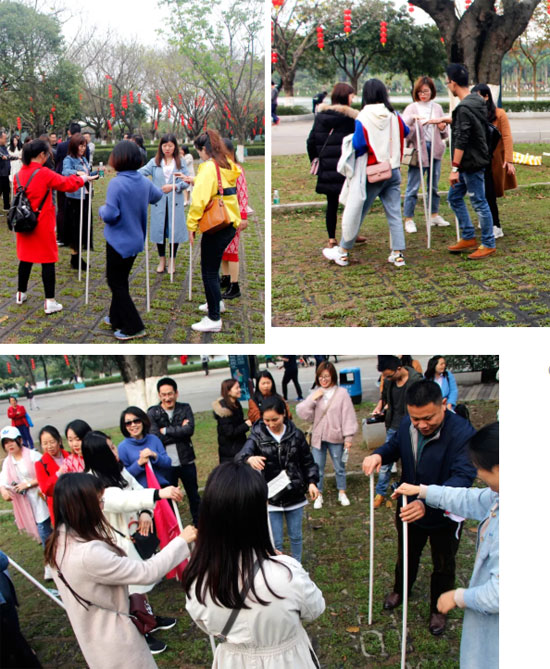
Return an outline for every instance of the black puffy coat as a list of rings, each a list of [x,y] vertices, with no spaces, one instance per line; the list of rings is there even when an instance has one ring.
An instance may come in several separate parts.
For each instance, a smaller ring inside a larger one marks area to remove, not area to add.
[[[186,465],[195,461],[195,454],[191,439],[194,432],[194,418],[192,410],[189,404],[185,403],[176,402],[173,415],[171,420],[160,404],[151,407],[146,411],[151,421],[151,428],[150,432],[158,437],[162,442],[165,448],[169,444],[175,444],[181,465]],[[166,428],[166,434],[160,434],[160,428]],[[189,422],[185,426],[181,425],[186,418]]]
[[[464,98],[455,108],[452,113],[452,150],[459,149],[464,151],[460,166],[460,172],[472,173],[485,169],[491,162],[487,141],[487,108],[483,98],[476,93],[471,93]]]
[[[220,397],[212,405],[217,424],[218,442],[219,448],[218,450],[220,463],[231,460],[240,451],[247,439],[246,433],[250,428],[245,422],[243,410],[239,401],[237,399],[235,408],[229,408],[224,399]]]
[[[250,435],[241,451],[235,457],[235,462],[246,462],[250,456],[266,456],[265,467],[262,473],[268,483],[285,468],[290,481],[289,486],[269,500],[270,504],[284,508],[302,502],[310,483],[318,484],[319,474],[318,468],[313,459],[310,448],[302,431],[298,429],[292,421],[285,419],[286,429],[280,444],[275,440],[261,420],[254,424]]]
[[[316,192],[322,194],[339,194],[345,180],[344,176],[337,172],[336,168],[341,155],[342,141],[345,136],[354,133],[355,127],[355,119],[359,112],[351,107],[344,105],[319,105],[313,126],[307,141],[307,150],[310,161],[320,156]]]

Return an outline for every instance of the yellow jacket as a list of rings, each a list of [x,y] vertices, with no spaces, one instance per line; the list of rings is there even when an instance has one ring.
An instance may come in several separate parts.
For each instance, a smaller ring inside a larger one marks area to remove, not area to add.
[[[198,170],[193,188],[191,202],[187,216],[187,226],[190,231],[197,231],[199,227],[199,221],[212,197],[218,192],[218,185],[216,168],[214,162],[210,159],[200,164]],[[236,188],[236,182],[242,170],[229,159],[230,169],[220,168],[221,178],[223,188]],[[238,228],[241,221],[237,195],[224,195],[223,199],[234,227]]]

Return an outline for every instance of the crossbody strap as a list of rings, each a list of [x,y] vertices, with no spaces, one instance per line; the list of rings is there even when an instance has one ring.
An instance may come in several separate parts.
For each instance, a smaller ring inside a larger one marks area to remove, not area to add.
[[[61,580],[75,598],[79,604],[81,604],[87,611],[90,606],[94,606],[100,609],[112,612],[117,614],[124,615],[130,619],[135,618],[131,614],[113,609],[107,608],[87,600],[76,593],[66,580],[64,576],[58,568],[57,570],[57,574]]]
[[[332,128],[329,133],[319,153],[318,158],[320,159],[323,152],[328,142],[328,141],[334,130],[334,128]]]
[[[218,194],[223,197],[224,191],[221,179],[221,174],[219,166],[216,161],[212,159],[216,168],[218,185]]]
[[[336,394],[338,388],[337,386],[325,409],[318,424],[322,423],[321,422],[325,417]]]
[[[221,633],[215,636],[216,640],[222,643],[227,641],[227,636],[231,629],[241,609],[233,609]],[[255,578],[260,566],[259,560],[255,560],[253,574],[251,581],[244,586],[240,593],[240,597],[242,600],[243,604]]]

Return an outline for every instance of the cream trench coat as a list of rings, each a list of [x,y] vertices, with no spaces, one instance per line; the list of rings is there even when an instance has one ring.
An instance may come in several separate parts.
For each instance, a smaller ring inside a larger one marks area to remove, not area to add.
[[[276,599],[267,588],[262,574],[259,570],[254,581],[257,593],[265,601],[269,602],[268,606],[259,605],[249,593],[246,602],[250,608],[240,611],[229,633],[227,642],[218,644],[212,667],[218,669],[312,669],[316,666],[312,659],[309,640],[301,621],[309,622],[319,617],[325,609],[325,602],[322,593],[299,563],[289,556],[281,555],[263,563],[267,579],[273,591],[284,599]],[[230,614],[230,610],[213,603],[208,594],[204,606],[198,602],[192,585],[186,604],[186,609],[196,623],[204,632],[215,635],[221,633]],[[285,564],[291,571],[284,567],[277,563]]]

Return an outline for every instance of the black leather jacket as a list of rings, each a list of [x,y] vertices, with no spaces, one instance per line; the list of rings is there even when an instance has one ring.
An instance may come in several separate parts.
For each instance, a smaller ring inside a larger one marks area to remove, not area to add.
[[[195,460],[195,454],[192,443],[191,438],[194,432],[194,418],[192,410],[189,404],[176,402],[172,419],[171,420],[166,412],[160,404],[152,406],[148,409],[147,413],[151,421],[151,433],[159,437],[165,448],[169,444],[175,444],[177,449],[179,460],[182,465],[189,464]],[[166,428],[166,434],[160,434],[160,428]],[[184,426],[182,424],[185,419],[190,422]]]
[[[274,506],[287,507],[302,502],[310,483],[318,484],[319,474],[318,468],[313,459],[310,448],[306,441],[303,433],[295,425],[292,421],[285,419],[286,429],[280,444],[271,435],[262,420],[255,423],[252,428],[251,434],[241,450],[235,457],[235,462],[246,462],[250,456],[266,456],[263,473],[267,482],[273,479],[285,468],[291,484],[268,502]]]

